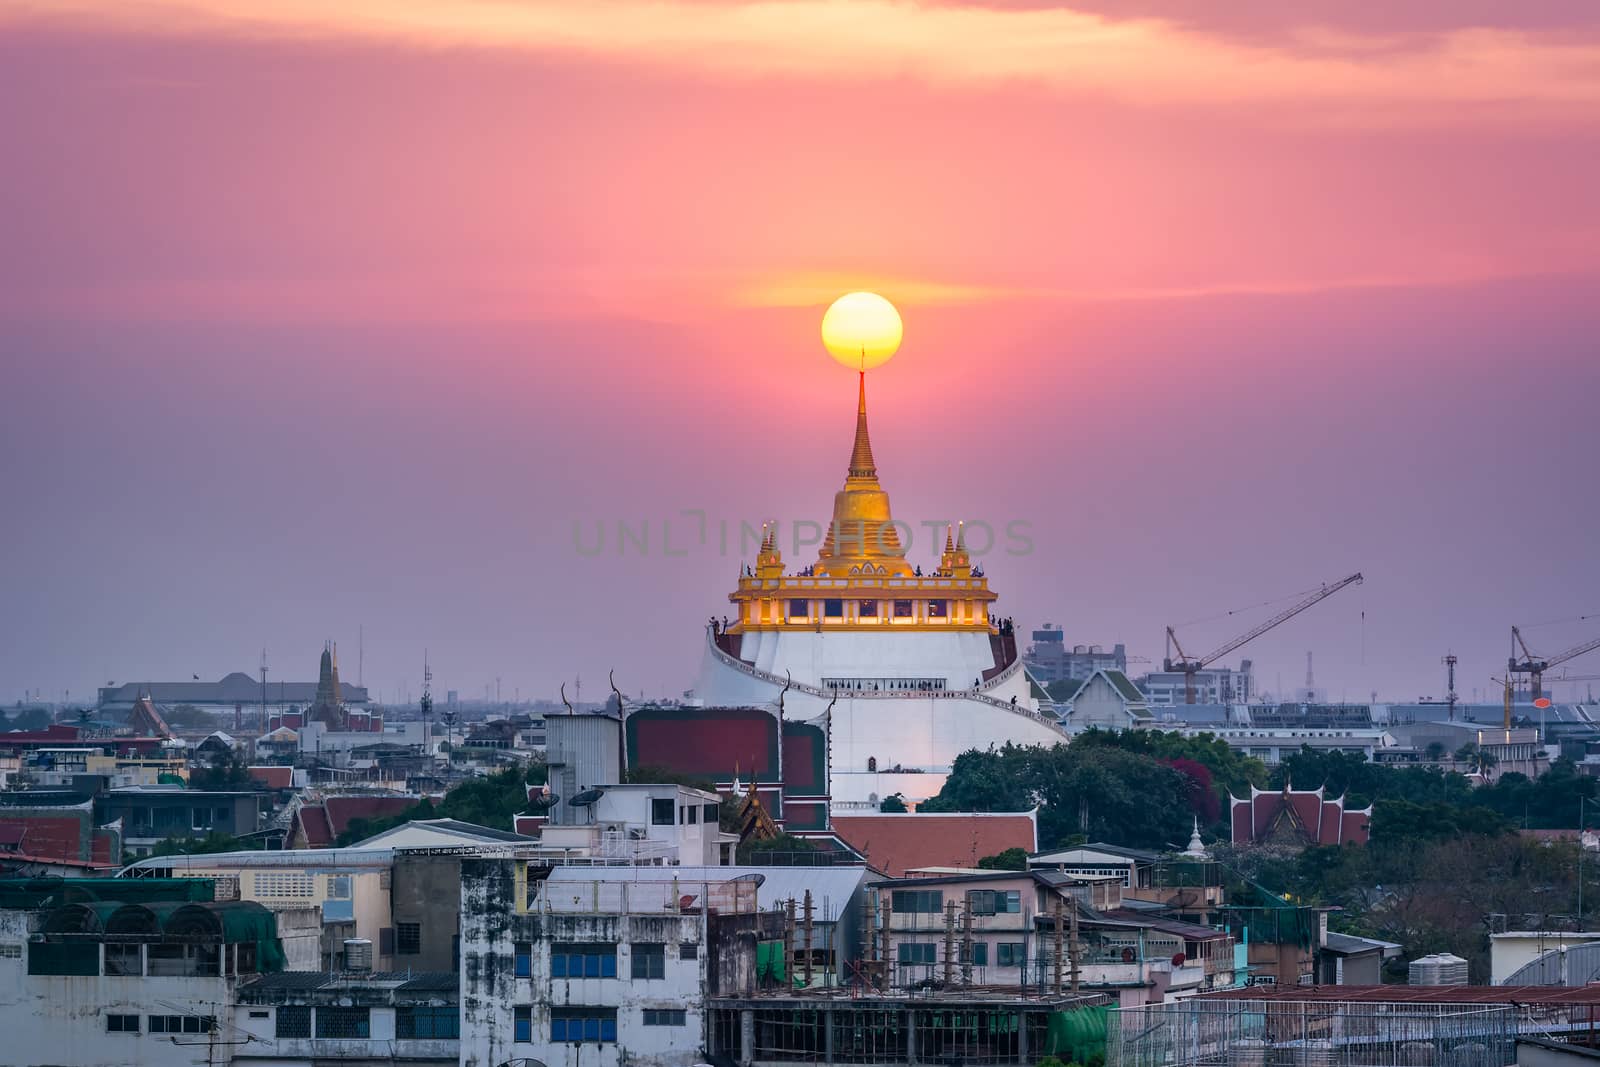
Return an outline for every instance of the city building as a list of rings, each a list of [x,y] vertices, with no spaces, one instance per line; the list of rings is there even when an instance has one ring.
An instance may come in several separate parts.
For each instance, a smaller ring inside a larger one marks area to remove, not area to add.
[[[462,860],[461,1066],[490,1067],[530,1060],[553,1067],[685,1067],[700,1062],[705,1048],[708,998],[755,992],[762,943],[782,946],[786,914],[760,910],[758,877],[731,877],[727,868],[696,870],[700,878],[634,880],[626,868],[594,869],[585,880],[550,880],[551,868],[517,858],[470,858]]]
[[[239,1043],[232,1011],[238,986],[259,974],[283,968],[283,954],[273,915],[259,904],[213,900],[212,883],[196,879],[170,881],[99,879],[70,882],[61,887],[33,882],[0,883],[0,1017],[7,1022],[4,1062],[22,1065],[70,1064],[74,1067],[123,1067],[133,1064],[155,1067],[212,1067],[228,1063]]]
[[[1244,658],[1238,668],[1212,667],[1200,671],[1193,675],[1196,704],[1246,704],[1255,696],[1252,661]],[[1138,679],[1137,683],[1152,706],[1183,705],[1188,703],[1187,694],[1188,676],[1178,671],[1153,671]]]
[[[1042,628],[1031,632],[1032,643],[1024,653],[1024,664],[1034,680],[1043,685],[1058,681],[1087,679],[1097,671],[1104,670],[1126,673],[1128,660],[1125,645],[1118,642],[1108,653],[1099,645],[1065,645],[1063,629],[1046,622]]]
[[[363,970],[336,972],[267,974],[238,985],[228,1036],[239,1043],[232,1049],[231,1067],[307,1067],[327,1063],[451,1067],[460,1061],[459,975],[454,970],[443,972],[411,971],[388,973]]]
[[[542,827],[539,844],[543,851],[567,850],[579,855],[615,862],[693,866],[716,866],[731,863],[739,835],[721,832],[719,821],[721,798],[717,793],[669,783],[659,784],[599,785],[566,801],[580,800],[576,809],[582,821]]]
[[[259,712],[264,706],[269,715],[307,707],[316,702],[323,682],[268,681],[264,686],[261,679],[244,672],[231,672],[217,681],[137,682],[99,688],[96,710],[98,718],[114,718],[130,713],[141,699],[147,698],[158,706],[186,705],[229,717],[239,714]],[[338,702],[348,707],[363,708],[370,703],[366,688],[341,682],[337,692]]]
[[[694,698],[707,708],[753,708],[819,728],[828,737],[830,799],[835,810],[875,807],[872,797],[900,793],[913,801],[936,795],[957,754],[1003,742],[1050,744],[1066,740],[1066,732],[1039,709],[1018,651],[1013,626],[991,612],[996,596],[980,566],[974,565],[964,532],[947,531],[943,550],[924,569],[908,560],[877,471],[869,437],[863,374],[848,470],[816,561],[791,573],[782,556],[777,529],[765,530],[754,566],[745,566],[729,599],[735,608],[730,622],[709,624]],[[715,731],[694,726],[693,736],[711,738]]]

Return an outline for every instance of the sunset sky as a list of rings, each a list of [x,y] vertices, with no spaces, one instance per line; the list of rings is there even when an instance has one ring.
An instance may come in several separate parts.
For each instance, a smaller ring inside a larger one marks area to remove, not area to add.
[[[903,349],[868,379],[874,453],[898,515],[1029,523],[1034,552],[986,561],[1003,613],[1159,661],[1166,624],[1206,651],[1264,613],[1216,617],[1361,570],[1368,579],[1249,648],[1265,687],[1299,685],[1308,648],[1334,697],[1441,695],[1445,652],[1460,654],[1464,697],[1503,668],[1511,622],[1549,652],[1600,631],[1600,6],[1586,0],[1351,2],[736,0],[64,0],[0,3],[0,496],[6,506],[0,696],[90,699],[95,685],[253,671],[265,646],[276,678],[313,678],[324,638],[336,639],[350,681],[365,628],[365,681],[387,699],[418,691],[425,647],[441,690],[546,697],[575,676],[598,698],[609,668],[629,694],[675,695],[693,682],[705,617],[722,614],[742,558],[710,545],[663,557],[662,523],[823,520],[848,459],[857,384],[820,346],[821,311],[842,291],[873,288],[895,301],[906,321]],[[614,551],[617,522],[651,526],[650,553]],[[607,528],[607,553],[579,554],[573,528]],[[1600,675],[1600,651],[1572,667]]]

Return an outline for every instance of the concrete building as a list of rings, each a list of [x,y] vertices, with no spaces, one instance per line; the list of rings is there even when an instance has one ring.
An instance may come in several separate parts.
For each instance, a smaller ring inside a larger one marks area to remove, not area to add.
[[[1126,646],[1118,642],[1109,652],[1099,645],[1065,645],[1063,630],[1053,624],[1045,623],[1042,628],[1031,632],[1032,643],[1024,653],[1024,663],[1029,674],[1042,685],[1065,680],[1086,680],[1098,670],[1118,671],[1125,674],[1127,670]]]
[[[758,941],[781,942],[782,915],[758,910],[756,879],[633,881],[623,869],[597,870],[588,882],[548,881],[549,868],[514,858],[468,858],[462,864],[461,1066],[488,1067],[530,1059],[554,1067],[685,1067],[698,1062],[706,1041],[706,998],[755,991]]]
[[[272,915],[257,904],[211,902],[209,884],[108,881],[91,896],[72,903],[59,894],[31,894],[27,885],[0,887],[0,956],[0,1019],[6,1020],[4,1062],[32,1067],[70,1063],[74,1067],[211,1067],[228,1062],[237,1043],[231,1010],[237,986],[260,972],[281,968],[282,956]]]
[[[719,824],[721,797],[716,793],[674,784],[610,784],[593,787],[586,794],[592,798],[574,808],[573,800],[585,801],[585,792],[556,803],[554,810],[566,805],[567,823],[543,826],[539,844],[544,851],[562,850],[615,863],[715,866],[731,863],[739,835],[721,832]]]
[[[96,799],[97,814],[103,823],[122,821],[124,848],[135,855],[146,855],[157,845],[166,840],[203,838],[213,833],[235,837],[251,835],[261,829],[266,800],[262,794],[254,791],[205,791],[168,787],[112,789]]]
[[[873,885],[880,925],[888,923],[882,941],[891,987],[933,986],[948,989],[954,986],[1045,988],[1055,979],[1057,959],[1068,976],[1072,970],[1068,929],[1072,912],[1077,912],[1078,988],[1109,994],[1125,1006],[1232,985],[1240,968],[1233,939],[1226,931],[1137,913],[1124,907],[1122,888],[1111,879],[1083,880],[1054,871],[986,872],[889,880]]]
[[[241,1043],[232,1052],[231,1067],[312,1067],[336,1062],[364,1067],[392,1067],[396,1064],[439,1067],[458,1064],[460,1055],[459,976],[453,971],[440,973],[411,971],[399,973],[348,971],[336,973],[285,973],[265,975],[238,986],[230,1035]]]

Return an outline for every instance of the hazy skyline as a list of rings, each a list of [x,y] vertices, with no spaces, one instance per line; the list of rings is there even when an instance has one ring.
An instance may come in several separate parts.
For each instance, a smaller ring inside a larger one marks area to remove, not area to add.
[[[725,613],[739,558],[579,554],[574,521],[826,519],[849,453],[856,383],[822,351],[816,324],[833,295],[866,287],[894,299],[907,324],[901,354],[869,378],[874,450],[897,515],[1031,523],[1033,554],[986,561],[1000,614],[1160,661],[1164,629],[1362,571],[1368,578],[1246,649],[1264,686],[1300,684],[1307,648],[1334,697],[1442,695],[1444,652],[1458,653],[1463,697],[1503,669],[1511,622],[1548,652],[1600,631],[1595,481],[1600,204],[1600,10],[1588,3],[1353,5],[1122,3],[588,3],[302,2],[81,0],[0,10],[0,355],[0,497],[7,505],[0,701],[34,688],[87,701],[99,684],[253,672],[265,645],[275,678],[313,678],[324,638],[337,639],[348,679],[363,626],[369,687],[418,692],[425,647],[440,689],[552,697],[561,678],[669,696],[692,684],[705,618]],[[1208,651],[1260,613],[1181,627],[1186,645]],[[1600,675],[1600,652],[1572,668]]]

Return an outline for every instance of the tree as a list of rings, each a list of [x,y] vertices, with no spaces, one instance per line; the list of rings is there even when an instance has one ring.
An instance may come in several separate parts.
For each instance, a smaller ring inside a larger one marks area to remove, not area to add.
[[[255,788],[256,784],[250,773],[243,753],[236,748],[214,753],[208,767],[192,769],[190,776],[189,788],[201,790],[234,790]]]
[[[1028,855],[1025,849],[1018,847],[1012,847],[994,855],[982,857],[977,861],[977,866],[982,869],[1026,871]]]
[[[738,844],[736,851],[736,863],[743,865],[758,865],[764,862],[780,861],[794,853],[806,853],[818,851],[816,844],[809,840],[784,834],[780,834],[772,839],[754,839]]]
[[[150,856],[195,855],[248,850],[265,850],[265,841],[257,838],[243,839],[211,830],[204,838],[181,838],[169,837],[157,843],[150,852]]]
[[[895,793],[883,798],[880,804],[880,813],[904,813],[908,810],[902,793]]]

